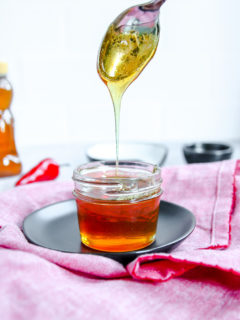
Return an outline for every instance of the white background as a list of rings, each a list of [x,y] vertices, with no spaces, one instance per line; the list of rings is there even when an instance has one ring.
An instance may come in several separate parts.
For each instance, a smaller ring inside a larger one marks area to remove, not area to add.
[[[9,61],[9,77],[14,87],[15,93],[12,108],[16,122],[16,137],[18,149],[31,145],[76,142],[97,142],[114,138],[114,126],[113,109],[108,91],[96,72],[96,64],[97,52],[103,36],[110,22],[124,9],[139,2],[134,0],[115,1],[111,0],[0,0],[0,58]],[[154,58],[140,76],[129,88],[123,98],[121,118],[120,140],[154,141],[159,142],[172,140],[179,141],[240,139],[240,0],[167,0],[162,8],[160,17],[161,31],[159,46]]]

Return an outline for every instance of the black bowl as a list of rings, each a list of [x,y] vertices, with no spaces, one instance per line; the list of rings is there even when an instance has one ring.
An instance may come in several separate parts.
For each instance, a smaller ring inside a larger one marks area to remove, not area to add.
[[[225,160],[230,159],[232,155],[233,149],[230,145],[221,143],[196,143],[192,144],[186,145],[183,147],[183,151],[186,161],[189,163],[198,163],[211,162]]]

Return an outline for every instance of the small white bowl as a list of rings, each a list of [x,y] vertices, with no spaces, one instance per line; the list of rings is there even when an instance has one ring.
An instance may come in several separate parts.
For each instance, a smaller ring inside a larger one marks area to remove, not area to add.
[[[119,160],[141,161],[162,166],[166,159],[168,151],[166,146],[162,145],[163,144],[151,143],[126,142],[124,143],[120,143],[119,148]],[[107,161],[116,159],[116,150],[115,143],[102,143],[96,144],[91,146],[87,148],[86,153],[87,156],[90,161]]]

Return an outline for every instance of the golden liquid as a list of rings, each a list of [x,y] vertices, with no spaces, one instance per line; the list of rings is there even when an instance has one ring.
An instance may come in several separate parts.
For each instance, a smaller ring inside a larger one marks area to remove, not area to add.
[[[12,90],[8,90],[6,89],[0,88],[0,177],[5,177],[9,176],[18,175],[21,171],[21,164],[19,160],[15,144],[14,137],[14,121],[10,110],[9,109],[12,97]]]
[[[143,248],[151,244],[155,239],[159,209],[160,195],[151,199],[146,200],[133,203],[130,201],[120,202],[106,200],[106,201],[89,198],[86,200],[77,198],[78,218],[81,236],[81,241],[87,246],[98,250],[114,252],[121,252],[135,250]]]
[[[114,107],[115,121],[116,156],[116,164],[118,167],[119,147],[119,126],[121,102],[122,96],[126,89],[138,76],[153,56],[157,47],[159,36],[159,28],[157,24],[153,29],[146,31],[131,31],[121,32],[111,24],[106,34],[101,47],[98,59],[98,72],[100,76],[109,89],[112,99]]]
[[[6,110],[10,106],[12,98],[12,90],[8,90],[6,89],[0,88],[0,110],[2,111]]]

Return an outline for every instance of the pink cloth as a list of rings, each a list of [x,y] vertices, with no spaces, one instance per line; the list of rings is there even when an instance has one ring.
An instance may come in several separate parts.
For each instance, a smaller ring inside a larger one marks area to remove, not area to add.
[[[240,261],[239,257],[240,241],[240,205],[239,201],[240,193],[240,162],[232,161],[203,165],[195,165],[163,169],[164,189],[163,199],[183,205],[193,211],[197,220],[197,227],[190,237],[171,253],[167,254],[156,253],[139,257],[125,268],[119,263],[105,257],[64,253],[46,249],[28,243],[21,231],[22,221],[29,213],[45,205],[72,197],[72,183],[51,182],[19,187],[0,195],[0,270],[1,274],[0,297],[0,306],[3,319],[85,319],[155,319],[159,317],[166,319],[239,319],[240,309]],[[231,222],[231,244],[230,241],[230,220]],[[149,281],[136,281],[132,278]]]

